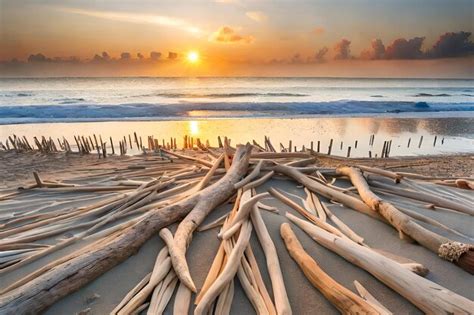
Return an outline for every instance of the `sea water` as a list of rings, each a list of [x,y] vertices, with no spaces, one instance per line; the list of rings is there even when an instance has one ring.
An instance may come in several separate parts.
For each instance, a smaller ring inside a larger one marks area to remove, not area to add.
[[[0,78],[0,124],[46,122],[132,120],[169,120],[252,117],[345,116],[377,116],[430,117],[435,113],[441,113],[474,117],[474,80],[424,79],[379,79],[345,78],[187,78],[120,77],[116,78]]]

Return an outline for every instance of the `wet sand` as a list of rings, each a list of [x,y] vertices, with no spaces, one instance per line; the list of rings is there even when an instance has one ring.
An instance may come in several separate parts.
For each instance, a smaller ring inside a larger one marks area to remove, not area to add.
[[[333,139],[332,155],[347,156],[348,147],[351,147],[351,157],[368,157],[370,150],[372,157],[380,156],[385,141],[392,141],[390,157],[466,153],[474,153],[474,118],[466,116],[444,118],[440,116],[435,118],[371,117],[338,117],[235,119],[190,120],[172,121],[150,121],[136,122],[132,121],[76,123],[59,123],[0,125],[0,141],[4,142],[9,135],[26,136],[33,144],[33,137],[50,136],[54,141],[58,138],[66,137],[71,145],[75,149],[74,135],[88,136],[101,135],[110,150],[109,138],[112,137],[115,145],[115,151],[118,152],[118,141],[129,135],[133,138],[135,132],[142,137],[144,146],[147,142],[147,136],[152,136],[160,142],[170,142],[170,137],[176,137],[178,146],[181,147],[185,135],[210,141],[211,146],[217,146],[217,136],[226,136],[232,140],[232,144],[243,143],[254,140],[262,144],[264,135],[269,136],[277,149],[282,145],[288,147],[290,139],[293,146],[310,148],[312,141],[315,152],[320,142],[320,152],[327,153],[330,141]],[[128,154],[137,154],[142,152],[134,148],[128,150]],[[368,144],[371,134],[375,136],[373,145]]]

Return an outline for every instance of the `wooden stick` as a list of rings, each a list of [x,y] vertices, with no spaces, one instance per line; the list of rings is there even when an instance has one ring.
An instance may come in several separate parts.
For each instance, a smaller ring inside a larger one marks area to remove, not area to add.
[[[348,176],[353,184],[357,189],[359,194],[366,204],[386,218],[393,227],[399,231],[401,239],[407,236],[411,239],[415,240],[421,245],[447,260],[450,260],[468,272],[474,275],[474,266],[470,265],[466,266],[462,264],[458,264],[458,260],[464,259],[474,253],[469,248],[468,244],[465,251],[461,253],[455,260],[449,256],[443,255],[443,250],[454,242],[447,238],[426,229],[410,219],[410,217],[400,211],[390,203],[381,199],[371,191],[360,171],[354,168],[346,167],[341,167],[336,170],[338,174]]]
[[[273,242],[257,207],[253,206],[251,214],[251,219],[257,235],[265,255],[268,270],[272,284],[273,291],[277,313],[281,315],[287,315],[292,314],[292,312],[285,286],[277,252]]]
[[[251,233],[252,228],[250,222],[247,221],[243,224],[237,241],[229,257],[228,262],[221,273],[203,296],[201,300],[196,306],[194,314],[197,315],[205,314],[209,308],[211,304],[222,290],[226,284],[230,282],[237,272],[240,264],[240,260],[249,241]]]
[[[173,308],[173,314],[176,315],[188,314],[191,301],[191,297],[192,293],[187,286],[182,283],[180,283],[177,291]]]
[[[431,194],[423,193],[423,192],[404,189],[397,187],[395,187],[369,179],[370,185],[387,191],[393,194],[400,196],[433,204],[437,206],[446,208],[454,210],[474,216],[474,209],[472,205],[468,205],[445,198],[439,197]]]
[[[396,262],[368,248],[358,245],[350,240],[341,238],[303,220],[297,218],[287,213],[288,218],[302,229],[321,245],[331,250],[347,260],[365,270],[410,301],[421,310],[428,314],[470,314],[474,306],[474,302],[451,291],[425,278],[421,277],[406,269]]]
[[[178,202],[157,210],[151,211],[138,223],[119,234],[113,234],[104,242],[96,241],[87,253],[83,253],[57,265],[54,269],[49,270],[25,284],[3,295],[0,299],[0,313],[7,313],[14,309],[16,313],[27,312],[39,312],[71,292],[76,290],[127,258],[152,236],[156,234],[160,229],[180,219],[196,205],[214,208],[226,200],[235,193],[234,184],[240,180],[247,170],[251,146],[238,146],[233,159],[232,167],[224,177],[209,187]],[[54,290],[50,288],[58,286],[61,290]],[[46,286],[50,290],[43,290]]]
[[[386,308],[374,297],[356,280],[355,279],[354,284],[360,296],[378,310],[380,314],[389,315],[393,314]]]
[[[381,314],[369,303],[341,285],[324,272],[314,260],[305,251],[288,223],[283,223],[280,228],[280,232],[290,256],[296,261],[309,281],[343,314]]]

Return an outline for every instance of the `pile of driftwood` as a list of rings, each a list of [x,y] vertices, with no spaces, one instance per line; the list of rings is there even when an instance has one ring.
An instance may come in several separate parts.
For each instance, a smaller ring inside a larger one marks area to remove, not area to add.
[[[389,195],[423,202],[432,207],[474,216],[473,197],[463,192],[474,188],[470,178],[436,178],[363,166],[343,166],[332,169],[318,167],[318,154],[310,149],[304,152],[276,152],[269,139],[265,138],[264,148],[256,143],[232,147],[226,138],[219,149],[187,142],[183,150],[157,148],[159,152],[131,159],[114,167],[74,170],[75,176],[61,180],[43,180],[40,174],[34,173],[34,184],[0,195],[0,277],[72,245],[82,245],[72,253],[53,260],[34,271],[0,288],[0,314],[24,314],[41,312],[63,297],[77,290],[132,255],[152,236],[159,234],[166,246],[159,251],[153,268],[116,306],[111,314],[130,314],[135,313],[162,314],[174,294],[173,314],[187,314],[194,303],[194,314],[229,314],[234,294],[234,282],[237,277],[257,314],[292,314],[292,308],[287,292],[293,288],[285,286],[278,253],[260,212],[270,211],[287,217],[288,221],[305,232],[318,243],[368,272],[426,313],[470,314],[474,308],[473,302],[423,277],[429,272],[421,263],[373,248],[330,210],[329,203],[337,203],[392,226],[404,241],[415,242],[433,252],[433,259],[446,259],[469,273],[474,274],[474,248],[471,235],[466,235],[422,214],[399,206],[383,197]],[[343,314],[391,314],[388,310],[355,280],[358,296],[341,285],[324,272],[300,244],[289,223],[281,224],[281,235],[290,254],[309,280]],[[203,285],[197,289],[185,255],[194,233],[220,227],[217,236],[221,242]],[[296,197],[275,188],[257,192],[260,186],[272,178],[294,180],[305,189],[306,198]],[[265,255],[271,288],[267,288],[249,240],[254,230]],[[203,221],[216,207],[227,202],[233,203],[232,211],[204,226]],[[296,211],[299,217],[267,205],[264,200],[273,197]],[[441,229],[465,242],[454,241],[425,227],[420,222]],[[429,187],[444,185],[449,192],[444,195]],[[178,226],[174,234],[167,227],[177,222]]]

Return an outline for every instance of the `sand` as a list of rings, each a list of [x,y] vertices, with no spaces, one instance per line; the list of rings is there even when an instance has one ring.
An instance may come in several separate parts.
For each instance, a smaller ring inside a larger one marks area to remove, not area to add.
[[[60,301],[48,310],[45,314],[75,314],[90,307],[90,314],[107,314],[139,280],[150,271],[156,256],[163,244],[157,235],[146,243],[137,253],[84,287]],[[397,232],[392,228],[367,216],[338,205],[330,205],[332,212],[365,239],[367,244],[375,248],[380,248],[412,259],[425,265],[431,271],[427,278],[451,290],[472,300],[474,296],[472,276],[449,262],[441,260],[432,253],[420,246],[400,241]],[[36,168],[45,179],[63,179],[81,175],[80,169],[90,164],[97,168],[112,168],[116,166],[139,162],[146,157],[112,157],[105,160],[98,160],[95,156],[82,157],[75,155],[66,156],[62,154],[44,156],[37,154],[22,154],[20,159],[14,152],[0,152],[0,159],[6,162],[0,164],[1,187],[9,189],[32,182],[31,170]],[[338,314],[337,310],[310,284],[294,261],[290,257],[279,234],[280,224],[287,221],[283,215],[287,210],[295,215],[294,211],[275,199],[270,198],[264,203],[277,207],[281,215],[269,213],[263,210],[262,216],[277,248],[290,301],[294,314]],[[313,241],[303,232],[293,225],[293,229],[306,250],[331,277],[355,292],[353,281],[357,280],[383,304],[390,310],[398,314],[422,314],[419,310],[405,299],[363,270],[351,264]],[[474,164],[474,156],[470,155],[448,156],[375,160],[358,160],[346,161],[323,158],[317,162],[323,166],[332,166],[344,164],[362,164],[387,167],[391,167],[395,170],[418,172],[435,176],[471,176]],[[202,285],[219,244],[217,237],[218,227],[211,230],[195,234],[187,255],[193,277],[198,289]],[[385,195],[383,197],[395,203],[437,219],[465,234],[474,237],[474,217],[443,210],[427,210],[422,203]],[[9,274],[0,276],[1,285],[7,285],[22,275],[39,267],[55,258],[81,247],[84,243],[79,243]],[[247,299],[237,280],[231,314],[253,314],[254,310]],[[270,187],[275,187],[291,193],[303,196],[305,192],[291,181],[273,179],[257,190],[263,191]],[[271,289],[262,250],[254,234],[251,240],[252,246],[267,287]],[[217,208],[205,221],[209,222],[226,212],[231,205],[227,204]],[[164,313],[172,314],[173,299]],[[424,225],[439,233],[448,236],[446,232]],[[458,240],[462,239],[449,233],[450,238]],[[433,189],[444,190],[449,188],[438,186]],[[468,198],[472,198],[472,193],[466,192]],[[82,202],[77,200],[76,206]]]

